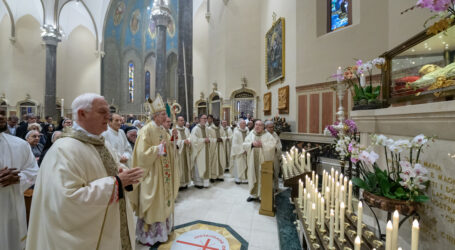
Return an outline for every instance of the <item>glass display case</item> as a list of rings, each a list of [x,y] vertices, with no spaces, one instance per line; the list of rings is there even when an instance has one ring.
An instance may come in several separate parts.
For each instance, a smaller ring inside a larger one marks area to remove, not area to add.
[[[455,26],[451,26],[447,31],[436,35],[429,35],[424,31],[383,55],[386,60],[386,65],[384,74],[383,97],[391,104],[403,102],[423,103],[437,101],[452,100],[455,94]]]

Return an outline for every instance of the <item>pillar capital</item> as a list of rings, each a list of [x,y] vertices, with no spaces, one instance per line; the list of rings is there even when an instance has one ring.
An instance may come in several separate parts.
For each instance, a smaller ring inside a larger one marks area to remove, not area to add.
[[[151,18],[155,23],[158,26],[163,26],[167,27],[171,20],[171,11],[169,7],[168,2],[165,0],[156,0],[153,5],[151,12]]]
[[[57,46],[58,42],[62,41],[61,40],[61,33],[54,25],[45,24],[42,28],[42,32],[41,34],[42,38],[46,45],[50,45]]]

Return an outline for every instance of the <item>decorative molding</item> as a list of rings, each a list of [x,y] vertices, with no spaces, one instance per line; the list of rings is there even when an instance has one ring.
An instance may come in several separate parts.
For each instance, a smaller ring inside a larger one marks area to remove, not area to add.
[[[2,0],[2,1],[4,4],[8,13],[9,18],[10,16],[11,28],[10,39],[13,44],[15,41],[15,24],[14,17],[12,13],[11,9],[6,0]]]
[[[356,122],[360,132],[367,133],[376,133],[389,135],[408,136],[412,137],[422,133],[428,136],[436,135],[438,139],[455,140],[455,133],[452,131],[455,126],[455,101],[440,102],[412,105],[397,107],[391,107],[384,109],[368,110],[350,111],[351,118]]]
[[[334,140],[333,141],[333,137],[320,134],[299,133],[287,132],[283,132],[279,135],[281,140],[302,141],[306,142],[323,143],[332,144]]]

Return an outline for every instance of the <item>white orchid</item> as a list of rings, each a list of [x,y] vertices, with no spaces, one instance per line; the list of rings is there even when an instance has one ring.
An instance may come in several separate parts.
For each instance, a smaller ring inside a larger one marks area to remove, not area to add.
[[[426,187],[425,183],[429,180],[428,175],[428,170],[420,164],[416,163],[413,167],[410,162],[406,161],[400,161],[400,166],[402,167],[402,171],[399,175],[402,180],[400,183],[402,186],[411,190],[422,190],[426,188]]]
[[[417,148],[422,146],[426,144],[428,142],[428,138],[423,135],[424,134],[420,134],[416,136],[412,139],[412,145],[413,147],[417,147]]]
[[[372,63],[375,67],[376,66],[384,65],[385,63],[385,59],[381,57],[379,57],[374,59],[373,58]]]

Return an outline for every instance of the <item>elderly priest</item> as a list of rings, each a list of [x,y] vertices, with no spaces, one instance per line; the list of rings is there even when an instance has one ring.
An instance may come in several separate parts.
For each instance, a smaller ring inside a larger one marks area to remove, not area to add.
[[[142,181],[132,193],[131,200],[135,212],[138,217],[136,234],[138,239],[142,244],[151,246],[158,242],[166,242],[173,229],[174,202],[177,196],[180,182],[178,170],[174,164],[174,146],[171,142],[171,137],[168,132],[162,125],[167,120],[166,108],[159,93],[152,103],[149,102],[151,113],[153,116],[153,120],[143,127],[139,132],[133,154],[133,166],[142,168],[146,173]],[[177,135],[177,130],[173,130],[172,133],[175,139]]]
[[[27,232],[26,211],[23,192],[30,187],[34,182],[38,173],[38,165],[28,143],[20,138],[7,134],[8,129],[6,119],[1,113],[0,116],[0,214],[0,249],[17,250],[24,249]]]
[[[107,128],[107,124],[109,120],[109,105],[102,96],[89,93],[77,97],[72,104],[73,117],[75,121],[72,128],[63,133],[62,138],[56,141],[47,153],[42,163],[37,179],[32,203],[29,230],[25,249],[117,249],[135,249],[135,236],[134,217],[123,187],[138,183],[143,173],[142,169],[136,168],[131,170],[120,168],[115,154],[108,144],[101,135]]]
[[[243,149],[247,152],[248,176],[248,183],[250,192],[250,196],[247,200],[248,202],[256,200],[259,200],[260,195],[261,181],[261,164],[265,161],[273,161],[274,157],[276,143],[275,138],[271,134],[264,131],[264,125],[262,121],[256,120],[254,130],[245,138],[245,142],[243,144]]]

